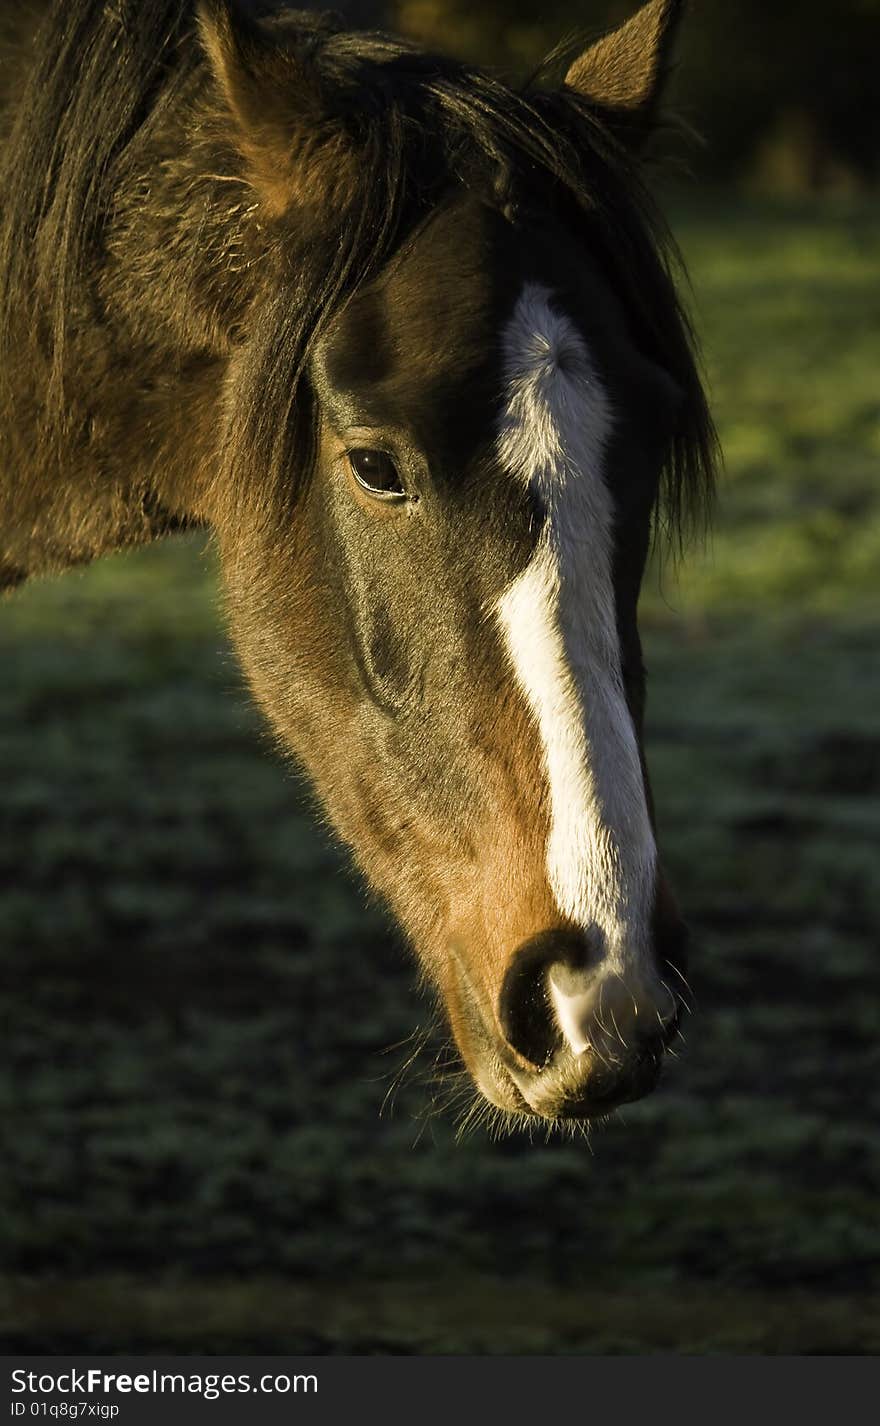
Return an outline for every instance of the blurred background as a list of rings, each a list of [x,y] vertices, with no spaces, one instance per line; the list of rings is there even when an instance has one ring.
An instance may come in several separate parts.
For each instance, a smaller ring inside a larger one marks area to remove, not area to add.
[[[879,0],[694,2],[675,82],[676,106],[702,136],[663,198],[691,273],[692,300],[727,463],[714,535],[681,569],[650,570],[641,612],[649,674],[648,749],[666,858],[693,930],[694,1014],[662,1090],[583,1139],[491,1139],[457,1130],[457,1107],[433,1060],[443,1047],[407,956],[380,911],[370,907],[250,708],[222,629],[211,550],[201,538],[178,540],[28,589],[0,607],[0,981],[3,1021],[0,1320],[7,1351],[354,1352],[874,1352],[880,1347],[878,952],[880,921],[880,666],[877,631],[880,548],[880,203]],[[354,21],[378,21],[522,77],[566,33],[599,31],[634,8],[605,0],[401,0],[347,7]]]

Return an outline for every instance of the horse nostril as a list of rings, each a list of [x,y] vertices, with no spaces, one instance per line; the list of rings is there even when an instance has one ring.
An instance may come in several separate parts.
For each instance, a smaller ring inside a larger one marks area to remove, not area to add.
[[[518,1054],[535,1066],[544,1067],[561,1043],[560,1029],[550,999],[547,973],[552,966],[554,977],[580,971],[595,961],[600,950],[598,937],[589,932],[564,928],[556,928],[539,933],[522,944],[515,953],[503,981],[499,1004],[499,1021],[506,1040]]]
[[[502,988],[499,1010],[501,1028],[508,1043],[521,1057],[536,1067],[543,1067],[552,1056],[557,1043],[555,1026],[547,995],[544,972],[545,962],[515,962],[507,972]]]

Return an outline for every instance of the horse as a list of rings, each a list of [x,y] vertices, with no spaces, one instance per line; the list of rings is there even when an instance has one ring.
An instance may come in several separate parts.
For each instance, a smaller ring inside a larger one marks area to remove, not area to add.
[[[514,1124],[590,1120],[654,1089],[684,1006],[686,929],[660,860],[643,738],[645,676],[636,616],[651,542],[679,544],[710,510],[717,450],[693,333],[679,294],[675,247],[645,177],[681,17],[681,0],[650,0],[615,32],[547,63],[523,86],[381,32],[349,32],[337,17],[284,10],[257,13],[229,0],[52,0],[34,19],[32,3],[8,11],[4,22],[0,259],[0,581],[6,587],[187,528],[208,527],[217,548],[232,638],[252,691],[282,744],[308,773],[331,825],[402,928],[444,1011],[471,1085]]]

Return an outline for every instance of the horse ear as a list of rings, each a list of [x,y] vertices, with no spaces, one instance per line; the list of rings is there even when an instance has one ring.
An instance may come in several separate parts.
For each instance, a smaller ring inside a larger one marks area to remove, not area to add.
[[[238,146],[247,164],[248,177],[270,211],[280,214],[296,202],[321,197],[321,174],[334,169],[337,183],[343,175],[342,128],[327,110],[319,78],[313,66],[290,44],[280,43],[271,31],[242,12],[235,0],[198,0],[197,16],[202,42],[214,79],[236,124]]]
[[[620,27],[599,40],[573,61],[565,77],[565,84],[604,110],[630,140],[639,143],[649,130],[671,68],[676,35],[684,8],[684,0],[650,0],[639,11]]]

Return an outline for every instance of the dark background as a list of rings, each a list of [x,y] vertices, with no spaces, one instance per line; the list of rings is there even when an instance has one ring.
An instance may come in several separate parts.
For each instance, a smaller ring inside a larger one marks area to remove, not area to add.
[[[675,83],[678,106],[705,138],[686,152],[693,179],[668,186],[666,204],[692,274],[694,308],[727,461],[715,534],[682,568],[650,571],[642,611],[650,684],[648,746],[666,855],[694,932],[693,980],[698,1006],[662,1089],[589,1137],[493,1139],[462,1124],[468,1106],[404,948],[349,875],[248,704],[222,630],[212,555],[202,539],[179,540],[26,590],[0,607],[0,975],[5,1073],[0,1083],[2,1326],[7,1346],[28,1350],[626,1352],[866,1352],[878,1350],[878,995],[880,749],[877,639],[880,445],[876,54],[880,53],[880,3],[695,3]],[[444,48],[524,74],[562,34],[628,14],[630,6],[399,0],[388,21]]]
[[[671,92],[677,110],[707,139],[706,148],[690,153],[690,165],[701,179],[756,182],[778,191],[853,191],[876,180],[880,169],[880,103],[878,99],[878,58],[880,54],[880,3],[876,0],[771,0],[692,0],[679,47],[680,61]],[[357,9],[364,15],[382,15],[437,47],[525,74],[563,38],[581,33],[590,37],[625,19],[639,7],[625,0],[591,0],[574,6],[570,0],[492,0],[478,5],[469,0],[400,0],[386,7],[362,0]]]

